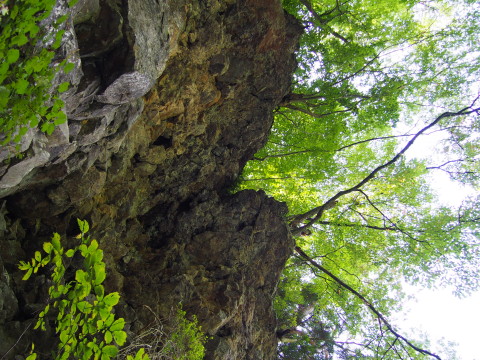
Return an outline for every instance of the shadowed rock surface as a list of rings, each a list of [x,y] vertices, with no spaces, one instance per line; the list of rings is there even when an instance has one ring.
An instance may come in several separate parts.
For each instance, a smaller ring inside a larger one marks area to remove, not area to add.
[[[3,162],[0,173],[0,355],[8,351],[45,303],[48,285],[43,274],[24,283],[16,266],[18,261],[27,259],[56,231],[65,237],[77,234],[76,218],[88,219],[92,226],[91,232],[104,250],[108,270],[107,291],[120,291],[123,300],[116,313],[126,318],[131,334],[137,333],[149,323],[151,316],[145,304],[161,316],[167,316],[180,301],[189,316],[196,315],[203,329],[211,338],[207,345],[207,359],[274,359],[276,350],[275,323],[272,301],[279,275],[294,246],[283,217],[287,207],[259,192],[245,191],[232,195],[228,191],[245,164],[265,142],[272,123],[272,111],[288,91],[291,75],[295,65],[293,53],[301,30],[283,11],[278,0],[170,1],[143,0],[125,1],[81,0],[75,7],[59,57],[68,56],[77,66],[71,74],[58,76],[57,82],[69,81],[74,85],[65,95],[68,123],[59,127],[50,138],[32,131],[23,143],[24,158]],[[49,334],[27,331],[6,358],[26,353],[33,338],[41,351],[49,351]],[[65,11],[65,5],[59,2],[55,15]],[[8,159],[8,149],[3,149],[0,156]]]

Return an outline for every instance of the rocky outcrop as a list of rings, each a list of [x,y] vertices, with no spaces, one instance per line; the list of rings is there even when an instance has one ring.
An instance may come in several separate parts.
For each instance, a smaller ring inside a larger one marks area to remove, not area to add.
[[[231,196],[228,190],[244,165],[264,143],[272,123],[272,111],[287,92],[294,65],[293,55],[300,29],[283,11],[278,0],[209,0],[205,1],[105,0],[81,0],[74,8],[60,56],[68,56],[78,65],[74,71],[57,79],[64,82],[66,75],[73,86],[65,95],[68,123],[60,126],[50,138],[32,132],[23,142],[24,159],[10,159],[0,170],[0,255],[0,292],[0,353],[4,353],[15,343],[45,300],[45,276],[22,282],[15,263],[27,258],[55,231],[67,236],[76,234],[76,217],[87,219],[92,225],[92,233],[104,248],[109,274],[106,284],[110,291],[121,291],[123,302],[117,311],[127,319],[132,333],[140,331],[150,320],[144,304],[164,316],[180,301],[189,315],[195,314],[209,337],[207,359],[271,359],[275,357],[276,339],[272,299],[281,269],[292,250],[293,243],[283,218],[287,208],[261,192],[245,191]],[[49,335],[26,332],[7,357],[23,353],[33,337]],[[59,2],[58,15],[66,7]]]

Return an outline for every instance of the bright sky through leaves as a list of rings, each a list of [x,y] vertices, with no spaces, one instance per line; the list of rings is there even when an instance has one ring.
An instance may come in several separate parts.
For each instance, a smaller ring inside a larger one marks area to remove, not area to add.
[[[478,3],[470,0],[348,0],[284,0],[284,7],[304,25],[306,33],[301,42],[297,57],[299,65],[292,88],[275,114],[275,121],[268,143],[246,166],[241,187],[260,189],[288,203],[290,227],[296,239],[295,255],[290,259],[280,283],[276,306],[280,328],[298,339],[280,346],[279,356],[284,359],[326,359],[332,354],[338,358],[355,359],[441,358],[430,351],[428,342],[420,337],[406,338],[390,320],[407,303],[400,286],[405,282],[424,288],[449,285],[459,294],[464,295],[478,288],[480,279],[479,210],[474,199],[463,202],[460,207],[441,205],[431,185],[446,177],[475,188],[479,186],[479,125],[480,100],[476,100],[480,70],[478,34],[480,30],[480,8]],[[434,138],[438,146],[428,153],[425,149]],[[448,347],[442,350],[444,360],[449,358]],[[447,185],[447,193],[453,194],[452,187]]]

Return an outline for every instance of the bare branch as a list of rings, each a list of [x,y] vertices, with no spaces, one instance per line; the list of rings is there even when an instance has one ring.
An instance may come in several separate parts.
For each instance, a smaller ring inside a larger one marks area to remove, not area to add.
[[[468,159],[454,159],[456,160],[451,160],[444,163],[440,165],[436,166],[430,166],[425,169],[427,169],[431,170],[432,169],[438,169],[443,170],[442,168],[447,165],[453,163],[458,163],[462,162],[469,161]]]
[[[317,93],[313,94],[291,93],[282,99],[282,102],[278,105],[281,107],[287,107],[288,104],[298,102],[306,103],[312,100],[318,100],[322,99],[326,100],[327,98],[325,95]],[[367,100],[372,98],[371,96],[360,94],[345,94],[335,98],[335,99],[342,98],[358,99]],[[325,101],[324,103],[318,103],[315,105],[328,105],[328,102]],[[363,66],[359,71],[366,69]],[[357,74],[358,72],[354,73]]]
[[[397,230],[411,239],[418,242],[426,242],[417,239],[404,230],[398,227],[398,225],[394,222],[385,214],[375,205],[364,191],[360,189],[356,189],[355,191],[360,192],[366,199],[370,205],[371,206],[381,215],[383,219],[387,220],[393,227],[393,228]]]
[[[378,137],[362,140],[346,145],[334,150],[309,149],[301,150],[290,152],[278,154],[271,155],[267,155],[264,157],[255,157],[251,160],[262,161],[266,160],[270,158],[277,158],[308,153],[316,152],[316,151],[325,153],[330,152],[339,152],[348,148],[365,143],[380,140],[384,140],[402,137],[410,137],[416,134],[403,134],[401,135],[394,135],[388,136]],[[286,146],[281,144],[275,144],[281,146]]]
[[[283,177],[278,177],[264,178],[248,179],[244,179],[241,181],[265,181],[276,180],[295,179],[301,179],[306,177],[304,176],[287,176]]]
[[[311,111],[291,104],[288,104],[284,107],[301,112],[318,119],[335,114],[340,113],[344,113],[353,111],[353,109],[352,108],[348,108],[343,110],[334,111],[326,113],[316,113]]]
[[[414,134],[404,134],[400,135],[394,135],[379,137],[372,138],[364,140],[362,140],[343,146],[336,150],[335,149],[336,152],[341,151],[350,147],[364,143],[370,142],[378,140],[384,140],[402,137],[410,137],[416,135]]]
[[[342,227],[354,227],[367,228],[375,230],[386,231],[394,231],[399,229],[395,227],[387,227],[389,226],[383,227],[375,226],[366,224],[346,223],[338,223],[327,221],[317,221],[316,224],[324,225],[328,225]]]
[[[313,150],[301,150],[303,151],[298,151],[280,154],[272,155],[267,155],[264,157],[255,157],[251,160],[262,161],[263,161],[270,158],[278,158],[292,155],[296,155],[306,153],[313,152]]]

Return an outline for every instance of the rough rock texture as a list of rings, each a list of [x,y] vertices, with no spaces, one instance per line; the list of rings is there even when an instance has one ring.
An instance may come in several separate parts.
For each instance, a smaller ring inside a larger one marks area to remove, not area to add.
[[[32,132],[21,147],[26,157],[5,162],[0,169],[0,295],[0,355],[10,349],[47,299],[45,278],[42,274],[24,283],[15,263],[30,256],[55,231],[65,236],[77,234],[75,218],[86,218],[92,225],[92,233],[104,248],[108,271],[107,286],[109,291],[121,291],[123,302],[117,311],[128,320],[131,333],[137,333],[150,321],[144,304],[165,317],[180,301],[189,315],[196,315],[210,337],[207,359],[274,359],[276,344],[272,299],[281,269],[292,250],[293,243],[283,218],[287,208],[261,192],[245,191],[231,196],[228,190],[246,162],[265,143],[272,121],[272,111],[286,93],[294,66],[293,53],[301,29],[283,11],[278,0],[168,0],[82,0],[77,3],[59,56],[69,56],[78,67],[67,76],[59,76],[58,81],[69,80],[74,86],[65,95],[68,123],[58,128],[50,138]],[[23,353],[32,340],[47,339],[50,334],[27,331],[7,357]],[[65,11],[64,3],[59,3],[55,17]],[[40,341],[46,351],[51,342]]]

